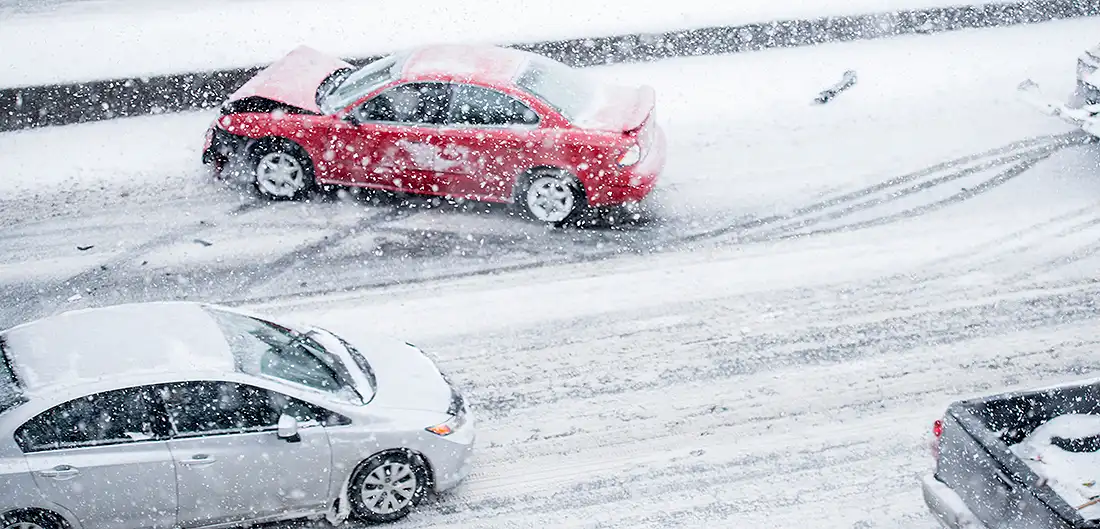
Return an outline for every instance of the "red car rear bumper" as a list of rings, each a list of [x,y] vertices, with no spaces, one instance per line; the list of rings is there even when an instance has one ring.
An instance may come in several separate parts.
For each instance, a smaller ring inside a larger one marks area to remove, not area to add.
[[[624,171],[618,180],[626,184],[611,183],[600,186],[596,189],[589,189],[588,200],[590,206],[611,206],[634,202],[640,202],[652,191],[666,163],[667,151],[666,139],[663,130],[656,128],[653,141],[644,159]]]

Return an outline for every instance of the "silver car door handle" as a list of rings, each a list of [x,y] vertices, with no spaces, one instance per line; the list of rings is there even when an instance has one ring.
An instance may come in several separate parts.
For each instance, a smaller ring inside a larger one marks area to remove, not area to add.
[[[188,459],[179,461],[181,464],[189,466],[204,466],[212,464],[217,461],[215,457],[205,454],[197,454]]]
[[[68,465],[60,465],[50,469],[37,472],[40,476],[57,480],[67,480],[75,477],[81,472],[77,469]]]

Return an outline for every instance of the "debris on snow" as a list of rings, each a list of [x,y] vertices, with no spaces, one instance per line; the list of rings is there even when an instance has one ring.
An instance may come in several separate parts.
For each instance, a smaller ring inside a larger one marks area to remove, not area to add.
[[[853,70],[848,70],[843,73],[842,78],[839,82],[819,93],[818,97],[813,101],[817,104],[823,104],[828,102],[834,98],[840,93],[848,89],[857,82],[857,73]]]

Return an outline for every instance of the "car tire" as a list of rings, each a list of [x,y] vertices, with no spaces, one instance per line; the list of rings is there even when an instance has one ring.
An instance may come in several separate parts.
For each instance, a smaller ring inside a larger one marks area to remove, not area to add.
[[[575,178],[564,171],[553,169],[539,169],[529,172],[517,187],[516,201],[525,217],[531,220],[558,226],[577,219],[587,206],[587,201],[582,186]]]
[[[266,198],[274,200],[297,200],[303,198],[315,185],[313,164],[308,155],[300,146],[287,140],[276,139],[272,140],[262,140],[251,151],[251,167],[253,175],[253,183],[257,191]]]
[[[348,496],[353,513],[359,518],[370,523],[388,523],[404,518],[422,500],[429,490],[430,476],[426,467],[408,453],[403,451],[393,451],[374,456],[362,463],[356,471],[349,484]]]
[[[66,526],[58,521],[57,517],[42,511],[32,510],[27,511],[8,513],[0,516],[0,529],[62,529]]]

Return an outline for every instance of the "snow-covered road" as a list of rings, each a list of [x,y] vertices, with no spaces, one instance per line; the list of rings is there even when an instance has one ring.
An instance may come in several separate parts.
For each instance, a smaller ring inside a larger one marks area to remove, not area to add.
[[[233,300],[272,314],[312,319],[351,337],[364,330],[390,331],[432,352],[469,394],[481,421],[475,474],[461,488],[431,502],[400,527],[751,527],[934,528],[923,509],[916,477],[932,468],[926,433],[945,405],[957,397],[1069,380],[1097,373],[1095,272],[1100,264],[1100,147],[1015,102],[1013,88],[1026,76],[1064,93],[1072,83],[1074,57],[1095,40],[1100,21],[1087,19],[1034,26],[602,68],[598,75],[655,84],[672,154],[668,171],[641,224],[622,229],[552,231],[515,221],[498,209],[414,208],[353,200],[267,205],[205,180],[194,160],[208,114],[154,117],[0,135],[0,186],[8,198],[0,203],[0,284],[10,301],[0,308],[0,328],[40,313],[106,302],[187,295],[212,301]],[[818,89],[850,67],[860,72],[860,84],[822,108],[808,104]],[[416,283],[336,294],[339,287],[406,279]],[[463,275],[504,266],[529,268],[493,274]]]
[[[12,301],[0,309],[0,323],[14,322],[64,307],[170,296],[231,301],[311,293],[472,272],[654,251],[733,237],[771,238],[854,223],[893,221],[937,207],[967,201],[1073,142],[1061,136],[1068,128],[1016,102],[1012,87],[1028,75],[1064,93],[1072,81],[1073,57],[1093,39],[1096,20],[1079,20],[1026,27],[887,40],[593,69],[595,74],[617,81],[653,83],[659,93],[658,114],[671,142],[669,168],[639,221],[616,229],[555,231],[515,220],[505,208],[432,206],[428,201],[350,199],[308,204],[267,204],[211,181],[198,163],[202,132],[212,115],[203,113],[141,118],[0,134],[0,223],[6,252],[0,253],[0,280]],[[815,108],[809,101],[848,67],[860,72],[861,83],[829,105]]]

